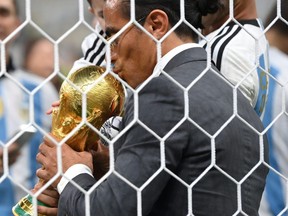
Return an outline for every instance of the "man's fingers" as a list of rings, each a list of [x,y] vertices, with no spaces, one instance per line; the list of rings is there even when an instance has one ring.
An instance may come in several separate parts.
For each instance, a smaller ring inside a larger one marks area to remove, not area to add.
[[[52,151],[56,151],[56,148],[58,140],[56,137],[51,134],[50,135],[52,136],[44,136],[43,141],[44,142],[39,145],[39,152],[45,156],[49,155],[47,154],[53,154],[54,152]]]
[[[44,165],[36,171],[36,173],[37,177],[47,182],[56,175],[58,170],[56,166],[55,170],[54,167],[50,168],[50,163],[46,163],[46,168]],[[61,176],[59,177],[50,185],[54,188],[56,188],[61,178]],[[49,195],[47,194],[49,193],[45,192],[46,195]],[[54,161],[53,164],[54,165],[55,165]],[[37,156],[40,157],[42,156]],[[38,161],[38,158],[37,159]]]
[[[44,192],[47,192],[45,191],[40,195],[38,196],[38,200],[39,200],[44,203],[50,207],[57,207],[58,203],[58,200],[59,196],[57,192],[55,191],[57,194],[49,195],[44,194]]]
[[[56,199],[60,198],[59,197],[59,195],[57,191],[51,187],[48,188],[44,191],[41,193],[44,195],[55,198]]]
[[[45,180],[43,181],[48,181],[50,178],[49,179],[47,171],[43,168],[45,167],[43,167],[39,168],[36,172],[37,177],[40,177],[38,178]]]
[[[60,104],[60,100],[58,101],[56,101],[52,103],[52,107],[50,109],[46,111],[47,116],[48,115],[52,114],[53,110],[53,108],[58,107]]]
[[[38,200],[44,203],[48,206],[51,207],[55,207],[53,208],[57,207],[58,203],[58,199],[55,199],[46,195],[42,194],[38,196]]]
[[[50,133],[49,135],[51,136],[44,136],[43,141],[45,144],[46,145],[50,147],[54,147],[56,146],[56,142],[57,144],[60,140],[58,139]]]
[[[57,210],[59,209],[55,208],[48,207],[42,206],[37,206],[38,213],[46,216],[57,216]]]
[[[39,153],[43,155],[43,156],[47,156],[47,154],[52,152],[53,151],[53,147],[48,146],[47,143],[43,142],[45,143],[41,143],[39,146]]]
[[[50,190],[49,188],[43,191],[37,198],[37,199],[45,204],[50,207],[57,207],[58,203],[59,196],[58,192],[50,187]],[[32,193],[35,193],[40,189],[35,187],[32,191]]]
[[[39,170],[44,168],[45,166],[46,165],[47,165],[45,161],[45,156],[41,153],[39,152],[36,156],[36,161],[42,165],[41,169],[40,167]]]
[[[51,108],[47,110],[46,113],[48,115],[52,114],[53,108]]]
[[[59,100],[57,101],[56,101],[52,103],[52,107],[58,107],[60,104],[60,100]]]

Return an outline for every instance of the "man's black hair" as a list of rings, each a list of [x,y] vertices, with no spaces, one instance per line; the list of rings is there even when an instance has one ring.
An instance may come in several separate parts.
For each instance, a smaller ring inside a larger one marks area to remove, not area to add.
[[[147,16],[150,12],[156,9],[163,10],[167,15],[169,19],[171,26],[173,26],[179,22],[181,15],[180,8],[181,0],[135,0],[135,15],[136,19]],[[220,0],[184,0],[185,8],[185,20],[196,29],[203,28],[202,21],[202,17],[210,13],[215,13],[221,6]],[[174,31],[179,37],[184,36],[189,36],[193,38],[193,39],[197,39],[198,37],[197,33],[192,30],[188,25],[182,22],[182,24]],[[130,15],[130,0],[122,0],[122,5],[121,9],[125,17],[129,19]]]

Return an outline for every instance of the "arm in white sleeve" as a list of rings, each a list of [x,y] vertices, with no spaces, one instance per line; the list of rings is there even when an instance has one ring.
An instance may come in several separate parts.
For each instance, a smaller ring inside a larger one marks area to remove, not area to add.
[[[91,169],[87,166],[83,164],[76,164],[72,166],[64,173],[64,175],[61,179],[57,186],[58,193],[61,194],[65,187],[69,182],[71,180],[75,177],[81,174],[85,173],[90,175],[93,176],[92,173]]]

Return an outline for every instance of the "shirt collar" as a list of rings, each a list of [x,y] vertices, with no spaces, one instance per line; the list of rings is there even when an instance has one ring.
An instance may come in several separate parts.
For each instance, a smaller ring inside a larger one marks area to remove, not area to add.
[[[201,47],[199,44],[193,43],[185,43],[171,50],[166,54],[162,57],[160,59],[154,68],[153,72],[153,76],[156,77],[160,75],[161,73],[161,72],[172,58],[181,52],[188,49],[192,48]]]

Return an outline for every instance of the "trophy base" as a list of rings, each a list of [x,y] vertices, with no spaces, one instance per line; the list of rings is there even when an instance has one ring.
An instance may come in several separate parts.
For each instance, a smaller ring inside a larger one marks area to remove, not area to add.
[[[33,199],[31,195],[27,195],[21,199],[12,209],[12,211],[14,216],[33,216]],[[37,201],[37,205],[47,206],[45,204],[39,201]],[[38,214],[38,216],[44,216],[46,215]]]

